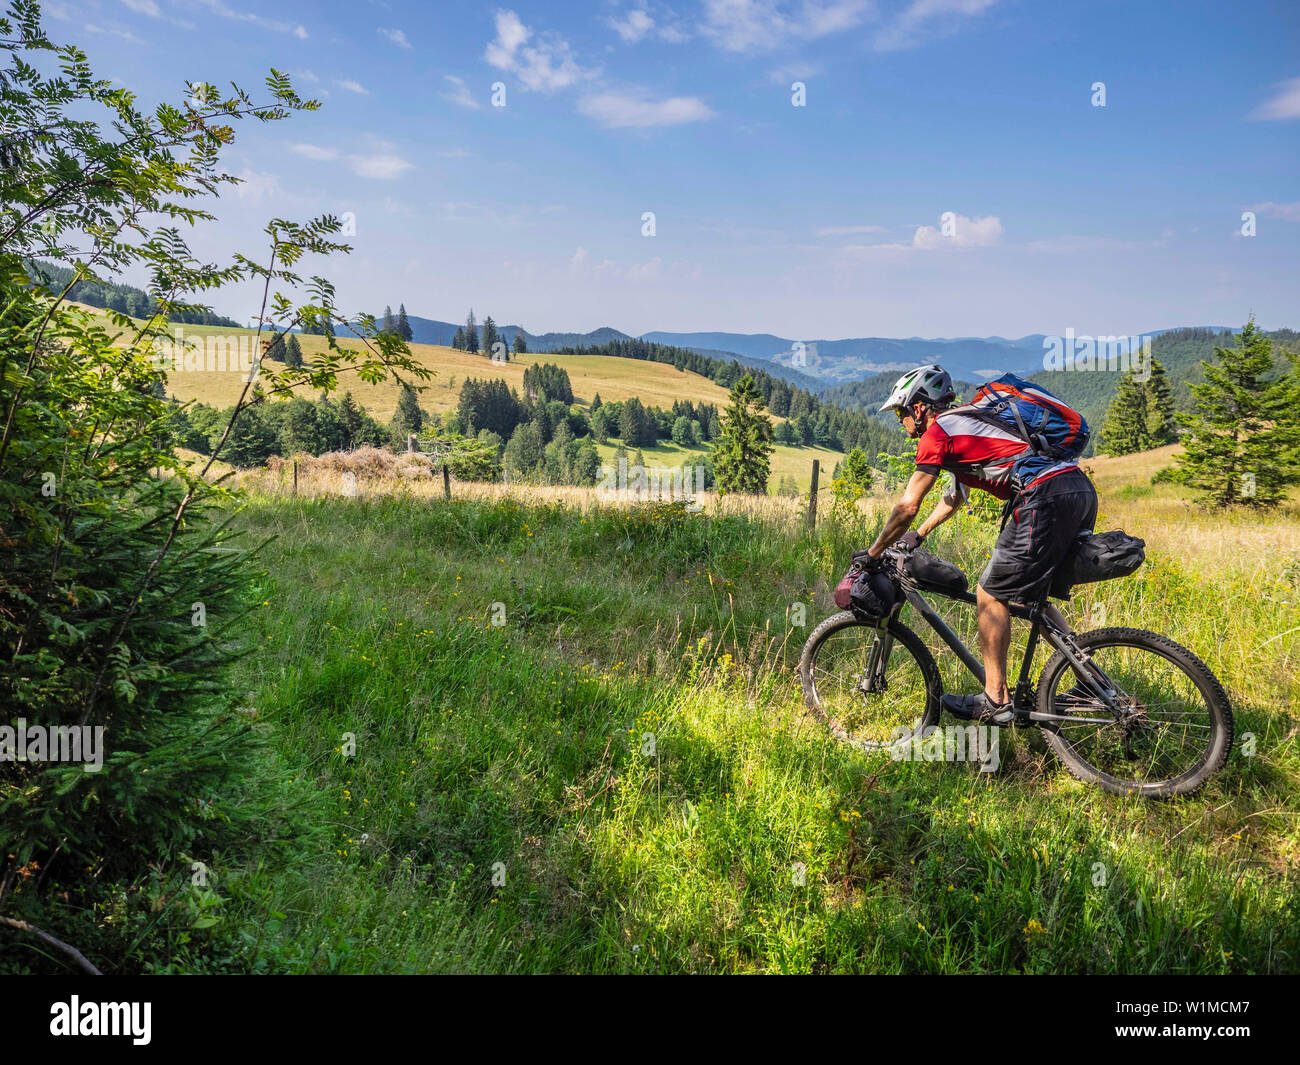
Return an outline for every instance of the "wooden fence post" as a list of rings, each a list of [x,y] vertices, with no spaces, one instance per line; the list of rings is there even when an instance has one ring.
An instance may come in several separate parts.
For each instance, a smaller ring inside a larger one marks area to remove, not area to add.
[[[293,495],[296,499],[298,492],[298,462],[294,460],[293,467]]]
[[[807,522],[810,529],[815,528],[819,473],[819,459],[813,459],[812,466],[811,482]]]
[[[444,499],[451,499],[450,486],[449,466],[444,459],[442,470],[443,477]]]

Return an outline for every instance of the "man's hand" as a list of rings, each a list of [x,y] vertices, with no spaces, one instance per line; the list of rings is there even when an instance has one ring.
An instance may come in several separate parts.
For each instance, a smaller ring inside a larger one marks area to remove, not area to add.
[[[915,529],[909,529],[898,539],[897,544],[909,552],[914,550],[920,546],[925,537]]]

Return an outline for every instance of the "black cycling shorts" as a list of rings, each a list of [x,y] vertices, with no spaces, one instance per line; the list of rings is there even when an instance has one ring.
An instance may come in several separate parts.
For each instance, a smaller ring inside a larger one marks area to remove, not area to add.
[[[989,562],[979,581],[981,587],[999,601],[1032,605],[1050,594],[1060,598],[1069,598],[1069,586],[1052,581],[1054,573],[1066,558],[1079,534],[1092,530],[1097,515],[1097,497],[1091,481],[1081,470],[1075,469],[1051,477],[1028,489],[1015,500],[1011,513],[997,540]]]

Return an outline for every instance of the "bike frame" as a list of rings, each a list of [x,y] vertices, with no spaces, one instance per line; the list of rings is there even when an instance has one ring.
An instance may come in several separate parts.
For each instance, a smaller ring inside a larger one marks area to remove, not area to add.
[[[1007,604],[1011,616],[1030,622],[1031,627],[1012,697],[1013,709],[1018,719],[1028,722],[1070,721],[1074,723],[1112,724],[1125,713],[1116,701],[1120,691],[1076,644],[1072,635],[1052,623],[1044,614],[1045,600],[1030,606]],[[1040,636],[1065,657],[1078,677],[1114,716],[1107,718],[1086,718],[1075,715],[1046,714],[1036,710],[1028,701],[1031,688],[1030,672]],[[904,597],[957,656],[970,673],[983,685],[986,672],[982,664],[923,596],[917,583],[899,565],[898,580]],[[886,639],[878,642],[869,666],[869,675],[874,679],[877,667],[887,661],[893,640],[886,635]],[[978,598],[966,590],[956,594],[933,592],[949,599],[975,606]]]

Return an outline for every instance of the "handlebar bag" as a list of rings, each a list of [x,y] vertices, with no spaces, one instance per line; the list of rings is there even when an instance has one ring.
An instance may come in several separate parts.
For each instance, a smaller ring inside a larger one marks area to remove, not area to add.
[[[874,619],[883,619],[891,613],[898,601],[898,591],[893,579],[881,568],[866,569],[861,562],[855,560],[836,588],[834,598],[837,606]]]

